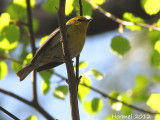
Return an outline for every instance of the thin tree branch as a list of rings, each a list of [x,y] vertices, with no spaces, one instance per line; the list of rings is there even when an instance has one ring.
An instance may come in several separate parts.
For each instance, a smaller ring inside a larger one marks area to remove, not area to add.
[[[61,35],[62,45],[62,49],[63,51],[66,64],[67,72],[68,76],[69,90],[70,96],[70,100],[71,110],[72,120],[80,120],[79,113],[78,105],[77,92],[78,92],[77,89],[78,85],[77,84],[76,77],[74,73],[74,70],[71,58],[69,52],[68,46],[67,35],[65,19],[65,2],[67,1],[63,0],[59,0],[59,6],[58,13],[59,23]]]
[[[81,0],[77,0],[79,1],[79,10],[80,16],[83,16],[83,10],[82,1]]]
[[[103,97],[108,98],[114,101],[116,101],[122,103],[122,104],[134,109],[139,111],[153,115],[158,114],[160,114],[160,113],[146,110],[139,108],[133,105],[128,104],[122,101],[112,97],[105,93],[100,91],[100,90],[97,89],[91,86],[85,85],[87,84],[79,83],[82,85],[92,90],[97,93],[101,94]],[[55,72],[54,71],[54,75],[55,75],[61,78],[66,81],[67,81],[67,78],[66,78],[59,74]]]
[[[31,8],[30,4],[30,0],[26,0],[27,4],[27,9],[28,21],[28,25],[30,36],[30,40],[32,51],[33,56],[34,56],[36,52],[35,41],[33,29],[32,18]],[[33,90],[33,101],[35,101],[35,105],[38,101],[37,98],[37,85],[36,74],[36,70],[33,70],[32,74],[32,78]]]
[[[80,53],[77,57],[76,55],[76,79],[78,82],[79,76],[79,63]],[[81,0],[77,0],[79,1],[79,10],[80,16],[83,16],[83,12],[82,1]]]
[[[111,100],[119,102],[126,106],[134,109],[139,111],[153,115],[158,114],[160,114],[160,113],[156,112],[154,112],[142,109],[130,104],[126,103],[122,101],[112,97],[105,93],[104,93],[97,89],[91,86],[85,85],[87,84],[81,84],[84,86],[102,95],[103,97],[111,99]]]
[[[141,108],[139,108],[133,105],[128,104],[115,98],[114,98],[103,92],[102,92],[99,90],[91,86],[89,86],[85,84],[79,83],[80,84],[90,89],[95,92],[100,94],[104,97],[111,99],[111,100],[119,102],[127,106],[139,111],[153,115],[158,114],[160,114],[159,112],[156,112],[145,110]],[[66,80],[64,81],[68,82],[68,79],[58,73],[54,71],[55,72],[52,71],[48,71],[51,72],[55,75],[61,78],[63,79],[61,80]],[[12,60],[14,60],[13,57]],[[1,88],[0,91],[1,93]]]
[[[79,63],[80,53],[76,58],[76,79],[78,82],[79,74]]]
[[[34,104],[34,103],[32,100],[31,102],[15,94],[5,90],[1,89],[0,88],[0,92],[7,95],[12,97],[22,102],[23,103],[24,103],[34,108],[46,118],[49,120],[56,120],[51,116],[38,104]]]
[[[100,12],[106,16],[106,17],[111,19],[116,22],[122,24],[126,26],[127,25],[138,25],[145,28],[152,28],[154,30],[160,31],[160,27],[156,27],[153,25],[146,24],[142,23],[134,22],[129,22],[119,18],[109,12],[105,11],[104,9],[97,5],[94,5],[90,3],[90,0],[86,0],[88,3],[92,5],[93,9],[96,9],[100,11],[98,12]]]
[[[2,111],[15,120],[20,120],[20,119],[5,109],[0,106],[0,110]]]

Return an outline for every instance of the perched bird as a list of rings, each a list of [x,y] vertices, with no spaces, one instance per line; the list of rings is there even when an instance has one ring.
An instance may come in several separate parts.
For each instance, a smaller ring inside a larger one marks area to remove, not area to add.
[[[20,81],[24,80],[29,73],[33,70],[37,69],[37,71],[40,71],[48,69],[53,68],[65,62],[62,49],[62,44],[60,38],[60,28],[57,28],[56,30],[52,32],[44,43],[38,50],[34,56],[30,64],[23,68],[17,72],[17,76],[21,77],[20,78]],[[81,51],[84,45],[86,35],[88,24],[91,20],[91,18],[83,17],[84,16],[79,16],[71,19],[66,23],[67,35],[68,45],[69,51],[71,58],[73,58],[80,54]]]

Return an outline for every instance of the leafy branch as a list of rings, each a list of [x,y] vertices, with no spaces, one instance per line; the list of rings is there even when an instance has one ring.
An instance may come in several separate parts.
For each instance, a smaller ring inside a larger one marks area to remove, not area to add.
[[[109,12],[108,12],[101,7],[95,4],[92,4],[90,0],[86,0],[90,5],[91,3],[92,8],[96,10],[97,10],[103,14],[108,18],[118,23],[126,26],[137,25],[138,25],[145,28],[150,28],[154,30],[160,31],[160,27],[156,27],[153,25],[146,24],[137,22],[132,22],[126,21],[117,17],[111,13]]]
[[[83,83],[79,83],[79,84],[84,86],[99,94],[100,94],[104,97],[112,100],[118,102],[122,103],[124,105],[139,111],[153,115],[158,114],[160,114],[159,112],[155,112],[146,110],[133,105],[127,103],[122,101],[110,96],[110,95],[107,94],[91,86],[87,86],[89,85]],[[61,79],[66,81],[67,83],[68,81],[68,79],[58,73],[54,71],[55,72],[51,71],[47,71],[50,72],[51,72],[58,77],[62,78]],[[12,60],[16,61],[18,60],[16,60],[12,58],[13,59],[9,59]],[[1,55],[0,57],[1,59]],[[16,62],[18,63],[20,62]],[[1,89],[0,91],[1,93]],[[6,58],[7,60],[7,57]]]

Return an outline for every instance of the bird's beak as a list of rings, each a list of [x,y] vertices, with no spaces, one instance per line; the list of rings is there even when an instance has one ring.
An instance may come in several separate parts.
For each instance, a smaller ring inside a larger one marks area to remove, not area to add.
[[[87,22],[91,22],[93,18],[87,18]]]

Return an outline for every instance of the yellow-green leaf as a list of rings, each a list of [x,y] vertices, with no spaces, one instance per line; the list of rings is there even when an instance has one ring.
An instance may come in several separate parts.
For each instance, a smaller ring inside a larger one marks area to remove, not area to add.
[[[160,40],[159,40],[155,43],[154,48],[155,50],[159,52],[160,55]]]
[[[7,13],[2,13],[0,17],[0,25],[1,23],[0,28],[0,32],[1,32],[3,28],[9,25],[10,19],[10,15]]]
[[[12,61],[12,62],[11,66],[14,72],[16,72],[22,68],[22,65],[16,62]]]
[[[42,37],[40,41],[40,45],[41,45],[45,42],[48,37],[48,35],[47,35],[43,37]]]
[[[156,113],[155,118],[154,120],[160,120],[160,115],[158,113],[157,115]],[[149,115],[149,117],[150,117],[150,116]]]
[[[147,14],[152,15],[157,14],[160,10],[160,0],[141,0],[141,4]]]
[[[64,85],[62,86],[58,86],[54,91],[54,95],[55,97],[63,100],[63,98],[64,100],[68,92],[68,87]]]
[[[142,90],[147,87],[148,83],[148,78],[145,76],[141,75],[137,75],[136,79],[136,83],[133,89],[133,92],[137,93],[135,92],[140,92]]]
[[[9,4],[7,8],[7,12],[9,13],[11,18],[13,19],[24,20],[22,21],[27,20],[27,16],[26,18],[27,14],[27,12],[25,7],[21,6],[22,5],[15,4],[11,3],[13,4]],[[18,0],[20,1],[22,0]]]
[[[38,120],[36,116],[32,115],[33,116],[30,116],[24,120]]]
[[[80,83],[78,87],[78,96],[81,102],[82,102],[85,97],[87,96],[90,91],[90,89],[80,84],[85,84],[89,86],[91,86],[91,81],[87,76],[83,76],[80,81]]]
[[[98,71],[99,70],[91,69],[91,71],[96,79],[99,80],[101,80],[103,78],[103,74]]]
[[[59,7],[59,1],[57,0],[46,0],[46,1],[43,5],[43,9],[48,12],[51,13],[56,13],[58,11],[55,9]]]
[[[42,92],[43,94],[47,94],[49,91],[51,86],[50,79],[52,75],[53,74],[47,71],[42,71],[40,72],[39,73],[42,78],[43,78],[42,87]],[[54,71],[52,70],[51,70],[52,72]]]
[[[139,17],[135,17],[132,13],[125,12],[123,15],[123,19],[130,22],[137,23],[145,23],[143,19]],[[125,26],[128,30],[129,29],[133,31],[135,30],[139,31],[143,28],[141,26],[137,25],[127,25]]]
[[[160,82],[160,76],[156,74],[154,76],[153,74],[153,79],[156,83]]]
[[[43,94],[47,94],[49,92],[51,85],[49,81],[47,81],[43,80],[42,85],[42,92]]]
[[[74,0],[66,0],[65,15],[67,16],[72,13],[72,12],[74,8],[73,4]]]
[[[4,78],[7,74],[8,70],[7,65],[5,62],[0,60],[0,80]]]
[[[160,59],[160,53],[156,50],[154,50],[151,57],[151,65],[155,66],[156,67],[160,68],[160,62],[159,57]]]
[[[103,106],[103,104],[102,100],[98,98],[95,98],[91,101],[84,101],[83,104],[84,109],[90,114],[96,114],[100,112]]]
[[[153,109],[158,111],[159,113],[160,111],[160,101],[159,103],[160,99],[160,94],[151,94],[151,95],[148,100],[146,104],[152,108]]]
[[[25,65],[30,63],[33,56],[32,53],[29,53],[26,57],[24,61],[23,62]]]
[[[13,3],[21,6],[25,8],[26,8],[27,4],[26,6],[26,0],[13,0]],[[35,0],[30,0],[30,4],[32,8],[35,4]]]
[[[104,0],[91,0],[90,3],[94,5],[101,5],[106,1]]]
[[[18,27],[15,25],[12,25],[4,27],[4,29],[3,29],[1,34],[0,37],[0,49],[5,50],[11,50],[17,47],[19,38],[20,38],[20,34],[19,27]]]

